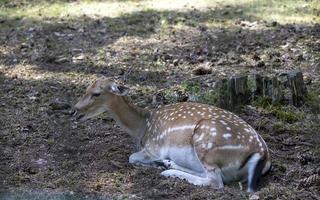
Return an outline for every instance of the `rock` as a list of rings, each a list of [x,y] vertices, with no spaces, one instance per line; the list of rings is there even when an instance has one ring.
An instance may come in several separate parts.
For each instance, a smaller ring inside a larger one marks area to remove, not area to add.
[[[252,194],[251,196],[250,194],[249,200],[259,200],[260,198],[258,194]]]

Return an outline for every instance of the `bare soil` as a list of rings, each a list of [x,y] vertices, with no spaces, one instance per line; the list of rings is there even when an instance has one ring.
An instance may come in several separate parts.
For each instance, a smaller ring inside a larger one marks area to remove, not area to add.
[[[0,179],[1,190],[0,199],[149,199],[247,199],[246,186],[236,183],[227,186],[222,190],[215,190],[209,187],[198,187],[181,180],[161,177],[159,169],[132,166],[128,164],[128,156],[135,151],[131,139],[107,114],[83,123],[74,120],[70,111],[89,83],[98,76],[114,77],[121,80],[131,88],[132,101],[142,106],[154,106],[175,101],[175,99],[166,99],[164,93],[175,87],[179,88],[184,80],[197,81],[204,90],[208,90],[221,78],[236,74],[259,72],[265,74],[274,74],[297,68],[302,69],[309,90],[319,92],[320,80],[320,24],[305,25],[269,23],[250,19],[238,19],[231,28],[201,26],[196,23],[186,28],[176,29],[173,25],[184,19],[183,23],[187,23],[192,19],[199,23],[209,19],[210,13],[195,10],[188,13],[171,12],[165,13],[153,11],[130,14],[116,18],[95,19],[84,16],[76,20],[60,19],[50,19],[46,22],[29,22],[25,19],[5,19],[0,22],[5,28],[1,29],[0,36]],[[305,186],[300,183],[303,179],[315,174],[320,175],[320,154],[319,115],[313,113],[311,108],[306,105],[301,108],[291,108],[303,116],[293,123],[283,122],[273,115],[256,106],[246,106],[238,114],[259,131],[271,149],[273,168],[269,174],[263,177],[258,195],[263,199],[320,199],[320,187],[318,183]],[[201,66],[209,66],[212,70],[211,74],[196,76],[192,75],[192,71]],[[158,28],[161,17],[165,17],[170,25],[164,30]],[[224,9],[209,12],[232,12],[232,6]],[[281,127],[273,125],[281,122]]]

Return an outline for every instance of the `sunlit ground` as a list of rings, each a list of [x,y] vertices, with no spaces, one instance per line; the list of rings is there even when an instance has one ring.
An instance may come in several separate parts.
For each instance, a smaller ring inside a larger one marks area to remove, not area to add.
[[[2,0],[2,2],[11,2],[11,3],[20,2],[20,4],[10,7],[10,3],[0,7],[0,16],[3,18],[19,19],[48,20],[54,18],[76,18],[85,15],[96,18],[99,17],[117,17],[135,12],[152,10],[159,11],[173,10],[181,12],[194,9],[206,10],[217,9],[224,7],[230,8],[230,12],[222,13],[226,19],[236,16],[260,20],[272,21],[276,21],[280,23],[313,23],[319,21],[320,3],[316,0],[307,1],[303,0],[218,0],[167,0],[117,1],[76,1],[72,2],[56,1],[10,1]],[[216,22],[216,17],[221,18],[221,16],[206,16],[211,19],[206,23],[212,23]]]

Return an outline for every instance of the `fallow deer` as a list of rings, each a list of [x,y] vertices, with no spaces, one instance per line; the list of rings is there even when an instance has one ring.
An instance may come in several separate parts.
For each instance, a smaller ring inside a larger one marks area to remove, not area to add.
[[[167,168],[160,174],[167,177],[178,177],[196,185],[210,185],[216,188],[222,188],[224,184],[234,181],[248,181],[248,192],[252,192],[256,191],[260,177],[270,169],[271,163],[268,148],[265,142],[257,132],[246,122],[231,112],[209,105],[192,102],[177,103],[160,107],[156,109],[146,109],[140,108],[130,103],[127,98],[128,88],[121,85],[108,78],[100,78],[87,88],[86,93],[75,106],[80,116],[80,120],[87,120],[104,112],[108,111],[120,126],[126,130],[135,140],[140,150],[129,157],[129,163],[138,165],[151,166],[159,166],[161,165]]]

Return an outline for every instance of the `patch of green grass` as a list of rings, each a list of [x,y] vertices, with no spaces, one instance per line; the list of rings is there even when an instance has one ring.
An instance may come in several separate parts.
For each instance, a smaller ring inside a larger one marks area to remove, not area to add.
[[[281,103],[272,104],[272,99],[268,97],[259,97],[258,99],[253,102],[253,105],[263,108],[264,108],[265,112],[273,115],[282,121],[288,123],[292,123],[297,121],[301,119],[302,118],[302,114],[291,107],[292,106],[285,105],[279,104]]]
[[[175,91],[171,89],[167,89],[169,90],[165,90],[164,93],[164,97],[168,103],[170,103],[177,102],[178,98],[177,99],[177,95]]]
[[[201,91],[201,87],[199,83],[188,81],[183,81],[181,85],[182,90],[190,94],[198,95],[200,92]]]
[[[217,104],[219,96],[219,91],[215,90],[205,90],[201,89],[201,87],[200,83],[197,82],[185,81],[181,84],[182,91],[183,91],[188,94],[189,97],[193,97],[192,98],[191,100],[196,101],[202,103],[214,105]]]
[[[214,90],[210,90],[205,92],[200,96],[200,102],[207,104],[216,105],[218,101],[219,97],[218,92]]]
[[[54,139],[51,138],[47,140],[48,145],[51,146],[55,143]]]
[[[312,112],[318,114],[320,113],[320,100],[319,93],[313,90],[309,91],[308,91],[306,99],[306,104],[310,107]]]
[[[284,122],[291,123],[295,122],[301,119],[302,117],[301,113],[296,112],[290,109],[289,106],[270,106],[267,108],[269,112]]]
[[[252,103],[254,104],[254,105],[259,107],[266,108],[270,106],[271,106],[272,102],[272,99],[269,97],[264,96],[260,97]]]
[[[283,133],[286,129],[285,128],[285,124],[284,126],[283,122],[276,122],[278,123],[274,123],[272,126],[273,130],[277,133]]]

